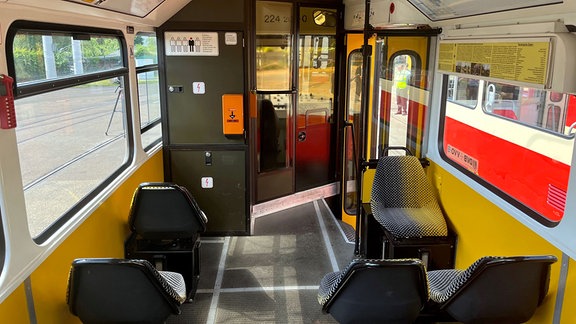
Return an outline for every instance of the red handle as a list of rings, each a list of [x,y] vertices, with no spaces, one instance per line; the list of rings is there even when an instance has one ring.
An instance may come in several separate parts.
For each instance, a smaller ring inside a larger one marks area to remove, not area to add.
[[[16,118],[14,105],[13,84],[13,78],[6,75],[0,74],[0,128],[5,129],[10,129],[16,127]]]

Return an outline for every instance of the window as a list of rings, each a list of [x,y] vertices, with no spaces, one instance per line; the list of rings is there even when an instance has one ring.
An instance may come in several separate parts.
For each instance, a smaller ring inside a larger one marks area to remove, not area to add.
[[[17,22],[10,27],[7,46],[11,49],[10,72],[16,79],[16,94],[15,107],[17,120],[16,135],[30,232],[36,241],[43,242],[110,181],[127,166],[130,157],[129,120],[129,110],[125,109],[127,101],[125,90],[127,77],[123,41],[115,32],[99,30],[77,31],[65,26],[47,25],[42,29],[30,29],[29,26],[44,26],[38,24],[28,25],[24,22]]]
[[[155,34],[143,33],[139,33],[135,39],[135,50],[136,68],[138,83],[139,105],[139,112],[142,140],[142,144],[145,149],[149,149],[154,145],[160,142],[162,134],[161,129],[160,96],[159,95],[160,91],[158,73],[157,40]]]
[[[274,90],[292,90],[292,40],[291,36],[292,26],[292,3],[270,2],[258,1],[256,4],[256,15],[258,18],[256,24],[256,68],[257,90],[273,91]]]
[[[347,127],[345,131],[344,166],[344,174],[343,178],[345,182],[344,207],[347,214],[352,215],[356,215],[357,203],[357,184],[356,179],[358,166],[355,164],[358,159],[360,121],[361,105],[362,81],[362,69],[363,59],[361,50],[355,50],[348,56],[347,71],[348,78],[347,81],[347,101],[345,118],[348,125],[352,125],[352,127]]]
[[[337,11],[333,8],[299,7],[299,29],[297,41],[297,53],[298,61],[295,65],[297,75],[298,95],[296,105],[296,133],[299,139],[295,144],[296,191],[300,191],[329,183],[334,179],[333,163],[330,158],[330,149],[332,136],[335,131],[334,114],[334,85],[336,54],[336,23]]]
[[[475,97],[470,95],[469,87],[471,79],[447,76],[443,79],[448,84],[444,100],[444,119],[441,140],[446,160],[462,170],[472,178],[536,220],[547,226],[553,226],[562,220],[564,212],[573,147],[573,129],[576,124],[576,108],[573,95],[525,87],[518,85],[479,80],[476,97],[481,99],[482,106],[475,107]]]
[[[545,129],[563,135],[568,135],[568,129],[571,124],[567,123],[568,103],[566,99],[568,96],[561,93],[511,85],[502,83],[486,82],[483,101],[483,107],[485,112],[503,117],[527,125],[538,128]]]
[[[404,150],[393,149],[384,151],[386,147],[404,147],[412,154],[419,157],[423,154],[422,149],[423,135],[426,131],[424,121],[428,111],[427,100],[429,94],[427,88],[428,83],[426,79],[427,71],[420,54],[426,51],[429,39],[425,37],[409,37],[411,38],[378,36],[375,48],[375,74],[374,79],[378,87],[374,94],[374,106],[372,110],[369,155],[371,159],[378,158],[383,154],[388,155],[407,154]],[[390,51],[391,47],[396,51]]]
[[[291,3],[263,1],[256,1],[256,84],[258,95],[258,118],[257,133],[259,168],[258,173],[290,169],[293,165],[294,153],[292,138],[295,101],[292,92],[293,55],[292,26],[292,13],[293,7]]]
[[[478,92],[479,80],[470,78],[466,78],[454,76],[450,76],[448,83],[448,91],[447,96],[448,100],[461,105],[472,108],[476,107],[478,99]]]

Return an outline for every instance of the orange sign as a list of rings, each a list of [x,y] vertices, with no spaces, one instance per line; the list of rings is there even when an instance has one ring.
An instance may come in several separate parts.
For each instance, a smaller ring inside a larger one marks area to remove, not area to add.
[[[223,131],[224,135],[241,135],[244,133],[244,129],[243,94],[224,94],[222,97],[222,111]]]

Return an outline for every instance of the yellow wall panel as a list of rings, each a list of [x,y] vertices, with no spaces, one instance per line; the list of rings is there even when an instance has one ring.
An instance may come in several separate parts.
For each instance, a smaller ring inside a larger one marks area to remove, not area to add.
[[[30,323],[28,313],[26,301],[25,290],[24,285],[21,285],[7,298],[0,304],[0,323]]]
[[[66,300],[67,279],[71,263],[75,258],[92,257],[123,257],[123,250],[124,242],[129,232],[127,225],[128,215],[131,199],[134,191],[141,182],[163,181],[162,153],[160,152],[153,157],[130,178],[126,181],[73,233],[34,271],[31,277],[35,310],[39,323],[76,323],[80,321],[68,311]]]
[[[431,180],[438,190],[442,206],[449,218],[451,224],[458,236],[457,241],[456,268],[465,268],[482,256],[505,256],[551,254],[556,256],[559,260],[552,267],[549,293],[544,303],[537,311],[529,323],[553,323],[555,301],[559,282],[562,252],[540,236],[517,221],[498,207],[491,203],[453,176],[433,163],[429,168],[428,173]],[[564,301],[564,306],[570,305]]]
[[[576,307],[572,306],[576,303],[576,261],[571,258],[568,267],[568,275],[563,303],[560,324],[572,324],[576,322]]]

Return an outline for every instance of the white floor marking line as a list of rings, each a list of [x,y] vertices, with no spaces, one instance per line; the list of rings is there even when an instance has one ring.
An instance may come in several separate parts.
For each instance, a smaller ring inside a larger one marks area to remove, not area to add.
[[[216,321],[216,315],[220,293],[248,292],[269,291],[283,291],[306,290],[318,290],[320,286],[291,286],[269,287],[257,287],[235,288],[221,288],[225,268],[226,260],[230,244],[230,237],[225,237],[218,268],[218,272],[215,280],[214,289],[198,289],[196,293],[213,293],[208,316],[206,322],[208,324],[214,324]],[[314,201],[313,203],[325,245],[331,264],[333,271],[339,271],[339,267],[337,263],[333,248],[317,201]],[[328,210],[330,209],[326,206]]]
[[[221,288],[219,292],[222,293],[229,293],[250,292],[258,292],[281,291],[295,291],[314,290],[318,290],[320,286],[316,285],[310,286],[287,286],[265,287],[257,287],[225,288]],[[212,293],[215,291],[211,289],[198,289],[196,293]]]
[[[332,211],[323,198],[322,201],[332,217],[333,222],[335,223],[341,234],[345,242],[349,244],[355,244],[355,242],[354,241],[350,241],[346,235],[342,227],[340,222],[338,222]]]
[[[222,248],[222,251],[218,268],[218,271],[214,286],[213,294],[212,298],[209,312],[206,323],[209,324],[215,323],[216,318],[216,314],[219,298],[223,277],[225,269],[226,259],[230,243],[230,237],[226,237],[224,240],[224,244]]]
[[[220,244],[224,243],[225,238],[224,237],[222,238],[217,238],[205,239],[201,239],[201,243],[212,244],[212,243],[216,243]]]
[[[339,271],[339,267],[335,257],[334,251],[332,247],[330,239],[328,235],[326,227],[317,201],[313,202],[316,213],[322,234],[328,255],[334,272]]]

